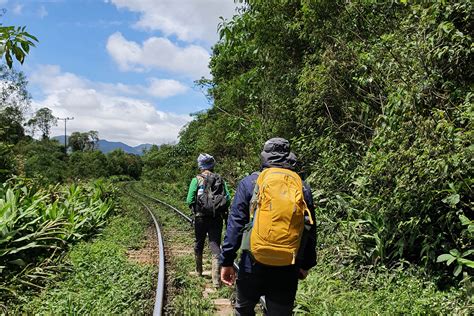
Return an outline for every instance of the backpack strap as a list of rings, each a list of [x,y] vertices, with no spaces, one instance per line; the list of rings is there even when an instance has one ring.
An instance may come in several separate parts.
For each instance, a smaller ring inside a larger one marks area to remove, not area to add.
[[[258,176],[259,176],[261,172],[259,171],[252,173],[257,175],[257,177],[254,184],[254,187],[251,200],[250,201],[249,213],[250,215],[250,221],[253,221],[254,216],[257,208],[258,198],[259,187],[257,183]]]

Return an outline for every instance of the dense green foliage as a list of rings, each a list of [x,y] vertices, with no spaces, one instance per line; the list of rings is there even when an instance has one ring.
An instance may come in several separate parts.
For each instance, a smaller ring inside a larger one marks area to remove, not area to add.
[[[125,179],[138,179],[141,174],[142,164],[141,157],[131,154],[126,153],[119,149],[105,154],[98,150],[75,151],[67,155],[64,152],[64,146],[60,145],[57,141],[46,139],[39,141],[28,139],[5,149],[9,152],[6,156],[14,167],[10,167],[11,173],[34,179],[44,184],[53,184],[64,181],[75,180],[93,179],[112,176],[118,176]]]
[[[68,244],[78,241],[88,236],[104,225],[107,215],[113,210],[114,205],[111,187],[101,182],[95,182],[90,185],[83,185],[57,186],[46,188],[41,188],[33,183],[12,180],[0,186],[0,264],[1,280],[0,292],[13,294],[19,288],[23,286],[36,286],[42,283],[48,276],[48,266]]]
[[[472,127],[473,105],[472,18],[473,6],[471,2],[378,3],[357,1],[248,0],[238,16],[220,26],[221,39],[214,47],[210,65],[213,80],[200,80],[214,102],[211,109],[201,113],[182,131],[179,144],[150,150],[144,158],[144,175],[152,182],[180,179],[182,197],[185,185],[196,172],[194,160],[200,152],[209,152],[217,158],[219,170],[231,183],[259,167],[258,157],[263,143],[268,138],[278,136],[290,139],[318,203],[321,238],[344,249],[345,257],[340,262],[358,262],[362,264],[393,266],[402,261],[424,265],[430,272],[452,275],[452,268],[437,262],[438,256],[454,250],[465,255],[464,271],[472,275],[472,236],[461,223],[460,217],[472,218],[473,131]],[[329,235],[336,230],[345,232],[337,240]]]
[[[54,282],[49,282],[44,290],[37,296],[33,296],[29,293],[23,293],[17,300],[17,304],[8,306],[10,314],[33,314],[40,315],[63,314],[82,314],[105,315],[113,314],[138,315],[149,315],[153,307],[153,298],[155,282],[155,278],[151,276],[156,274],[156,265],[134,263],[128,258],[127,253],[130,249],[139,249],[143,247],[146,237],[146,230],[150,223],[150,219],[144,210],[138,210],[136,203],[132,203],[128,198],[122,197],[119,201],[121,206],[116,212],[100,235],[93,240],[74,245],[63,261],[69,268],[69,273],[63,275],[61,279]]]
[[[326,263],[318,265],[305,282],[301,282],[297,297],[295,310],[296,314],[319,315],[468,315],[473,307],[468,304],[470,297],[464,297],[455,291],[442,292],[437,289],[436,285],[433,281],[429,281],[418,271],[401,266],[390,270],[379,269],[375,271],[355,271],[349,268],[342,269]]]

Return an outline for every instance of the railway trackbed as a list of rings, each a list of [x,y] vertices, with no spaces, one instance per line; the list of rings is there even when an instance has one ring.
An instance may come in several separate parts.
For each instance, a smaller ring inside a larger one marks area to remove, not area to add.
[[[210,274],[204,273],[204,278],[196,277],[194,270],[193,231],[190,217],[168,203],[150,196],[137,189],[133,184],[129,183],[125,187],[125,192],[138,202],[143,208],[147,210],[152,218],[157,231],[158,241],[161,246],[156,245],[160,251],[159,258],[158,277],[153,315],[232,315],[232,307],[229,299],[232,295],[232,289],[224,288],[213,290],[211,286]],[[204,263],[204,268],[210,269],[210,261]],[[210,254],[205,257],[210,258]]]

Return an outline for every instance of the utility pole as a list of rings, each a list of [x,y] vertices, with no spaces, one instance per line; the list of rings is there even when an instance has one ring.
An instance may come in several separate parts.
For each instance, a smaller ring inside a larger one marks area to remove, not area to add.
[[[67,155],[67,130],[66,128],[68,119],[69,120],[74,120],[74,117],[69,118],[71,117],[59,118],[60,117],[56,118],[59,120],[63,120],[64,122],[64,142],[65,154]]]

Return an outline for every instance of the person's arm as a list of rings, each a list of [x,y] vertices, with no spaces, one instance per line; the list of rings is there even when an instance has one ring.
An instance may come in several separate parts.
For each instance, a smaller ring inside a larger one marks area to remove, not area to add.
[[[196,177],[194,178],[193,178],[189,186],[186,202],[189,207],[190,207],[195,203],[197,190],[198,190],[198,182]]]
[[[230,205],[231,199],[230,191],[229,193],[227,182],[224,181],[224,186],[226,197],[226,207],[227,209]]]
[[[307,238],[303,254],[303,258],[301,263],[300,268],[306,271],[315,266],[317,261],[317,255],[316,250],[317,238],[316,223],[315,212],[315,208],[312,196],[312,193],[309,185],[305,184],[304,187],[304,197],[307,205],[309,209],[313,220],[313,224],[310,229],[308,233],[308,238]]]
[[[249,221],[249,203],[251,196],[249,196],[249,179],[246,178],[240,182],[236,191],[228,219],[228,223],[220,257],[220,262],[223,267],[231,267],[237,255],[237,252],[241,245],[242,233],[242,229]]]
[[[249,193],[249,186],[253,192],[253,184],[250,177],[246,177],[240,182],[237,189],[228,219],[227,227],[223,245],[219,260],[222,267],[221,270],[221,281],[228,286],[233,286],[236,279],[236,272],[233,266],[233,263],[237,255],[237,252],[241,245],[243,227],[249,222],[249,204],[251,197]]]

